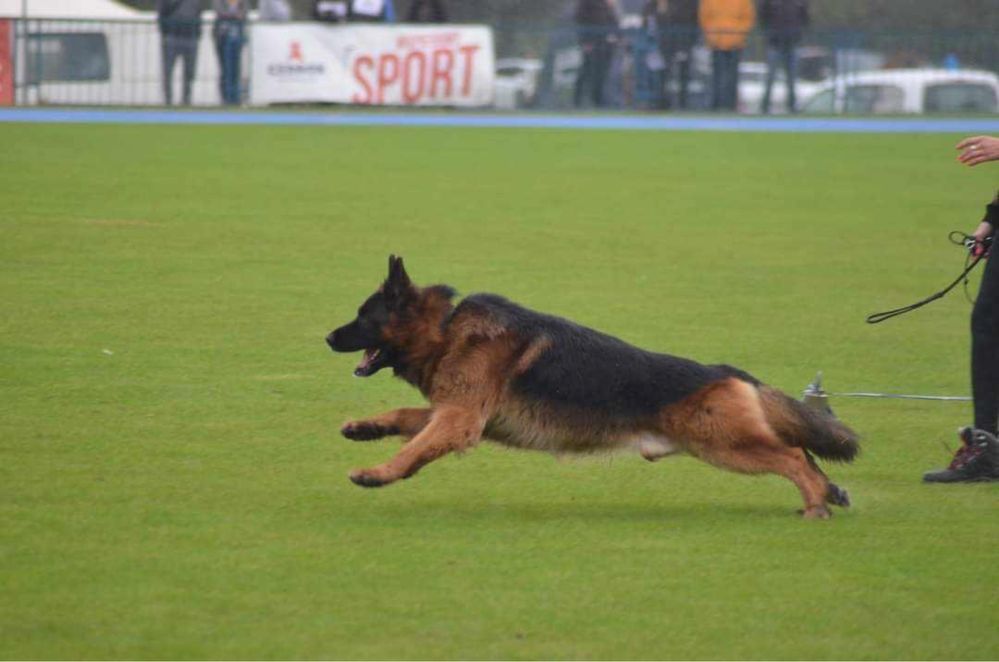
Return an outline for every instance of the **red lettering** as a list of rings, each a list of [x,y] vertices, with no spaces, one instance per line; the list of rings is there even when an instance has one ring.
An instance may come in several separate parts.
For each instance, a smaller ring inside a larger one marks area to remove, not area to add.
[[[364,92],[363,96],[355,93],[352,99],[353,103],[362,104],[372,104],[373,91],[369,82],[365,77],[362,67],[364,67],[370,71],[374,70],[374,62],[372,58],[368,56],[359,56],[354,63],[354,76],[356,81],[364,88]]]
[[[395,54],[387,53],[380,56],[378,71],[378,86],[376,98],[376,103],[381,104],[384,100],[384,91],[390,85],[398,81],[399,77],[399,59]]]
[[[445,48],[440,48],[433,51],[432,60],[432,66],[430,90],[430,96],[437,99],[439,96],[450,97],[452,94],[452,71],[454,64],[454,52]],[[446,85],[446,91],[441,95],[438,94],[438,81],[443,81]]]
[[[461,96],[470,96],[473,75],[473,69],[475,53],[480,49],[480,45],[467,45],[459,48],[464,58],[464,75]]]
[[[408,104],[412,104],[418,101],[425,92],[426,66],[426,57],[423,52],[417,51],[413,51],[406,56],[403,67],[403,80],[402,91],[404,103]],[[416,75],[414,75],[413,66],[414,62],[417,65],[416,70]],[[416,83],[414,90],[413,85],[414,79]]]

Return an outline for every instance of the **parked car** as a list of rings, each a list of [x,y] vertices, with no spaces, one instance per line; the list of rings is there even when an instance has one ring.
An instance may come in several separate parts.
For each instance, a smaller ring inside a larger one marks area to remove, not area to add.
[[[538,89],[538,84],[543,67],[543,63],[539,59],[523,58],[499,58],[495,63],[494,106],[499,109],[511,110],[530,106],[534,104]]]
[[[816,114],[856,113],[861,114],[964,113],[999,113],[999,77],[989,71],[969,70],[953,70],[922,68],[871,71],[838,77],[821,86],[802,106],[802,112]]]

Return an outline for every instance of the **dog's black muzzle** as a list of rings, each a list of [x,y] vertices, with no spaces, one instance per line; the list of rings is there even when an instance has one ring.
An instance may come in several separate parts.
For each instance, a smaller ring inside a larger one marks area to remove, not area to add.
[[[392,352],[382,346],[380,339],[368,337],[355,322],[336,329],[326,337],[326,342],[334,352],[347,353],[364,350],[364,355],[361,361],[355,369],[354,374],[360,377],[366,377],[374,374],[392,363]]]

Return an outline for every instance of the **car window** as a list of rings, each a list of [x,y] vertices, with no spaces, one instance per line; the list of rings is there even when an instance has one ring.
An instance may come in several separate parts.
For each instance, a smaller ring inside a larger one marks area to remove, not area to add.
[[[27,84],[35,84],[48,82],[107,81],[110,76],[110,63],[106,36],[102,33],[75,33],[39,32],[28,34],[28,42],[26,48],[26,60]]]
[[[927,85],[925,90],[924,111],[928,113],[941,112],[997,112],[997,98],[995,89],[988,85],[962,82]]]
[[[853,85],[847,88],[845,99],[845,112],[850,113],[874,114],[885,113],[904,113],[904,93],[901,88],[893,85],[872,85]]]
[[[826,114],[832,114],[834,111],[834,90],[829,89],[818,93],[809,99],[802,108],[803,113]]]

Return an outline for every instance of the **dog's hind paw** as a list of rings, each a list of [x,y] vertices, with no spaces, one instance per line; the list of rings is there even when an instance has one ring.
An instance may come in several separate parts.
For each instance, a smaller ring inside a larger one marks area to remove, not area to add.
[[[352,471],[349,477],[352,482],[357,485],[362,487],[371,488],[380,487],[388,484],[393,481],[385,479],[373,470],[365,469]]]
[[[340,431],[343,436],[354,441],[367,441],[379,439],[394,433],[391,429],[374,422],[366,421],[352,421],[345,424]]]
[[[849,495],[847,491],[832,483],[829,483],[826,498],[827,503],[846,508],[851,505]]]

